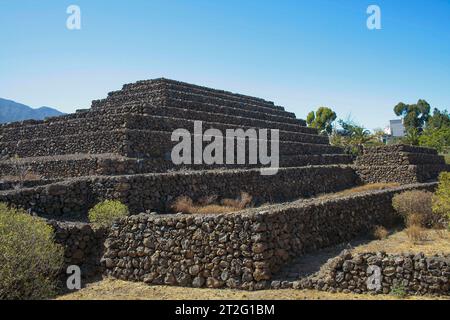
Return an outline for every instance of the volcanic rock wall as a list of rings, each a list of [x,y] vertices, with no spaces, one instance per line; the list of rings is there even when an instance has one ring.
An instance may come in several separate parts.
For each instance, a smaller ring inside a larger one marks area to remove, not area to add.
[[[249,289],[262,289],[268,287],[272,274],[277,271],[293,257],[354,238],[358,234],[370,231],[376,225],[388,224],[393,220],[394,212],[391,202],[394,194],[411,189],[433,189],[436,184],[420,184],[401,187],[389,190],[370,192],[342,198],[328,198],[298,201],[284,205],[278,205],[257,209],[252,209],[234,214],[206,215],[179,215],[163,216],[142,214],[125,218],[115,224],[105,243],[106,250],[103,259],[107,275],[126,280],[143,281],[147,283],[216,288],[223,287]]]
[[[195,200],[208,195],[216,195],[222,198],[237,198],[242,192],[246,192],[253,196],[254,202],[259,203],[288,201],[302,197],[310,197],[317,194],[333,192],[353,187],[358,179],[353,169],[348,166],[313,166],[296,168],[280,168],[276,175],[261,175],[260,169],[242,170],[235,170],[191,171],[161,174],[150,174],[115,176],[86,177],[70,179],[65,181],[26,189],[0,191],[0,201],[20,206],[38,213],[52,216],[71,215],[78,215],[85,216],[89,208],[106,199],[117,199],[127,205],[132,213],[137,213],[153,210],[160,212],[165,212],[177,196],[188,196]]]
[[[422,254],[406,254],[389,255],[384,252],[373,252],[353,254],[345,250],[342,254],[326,263],[316,275],[300,281],[294,285],[295,288],[310,289],[333,292],[356,293],[381,293],[388,294],[394,291],[398,294],[419,295],[450,295],[450,255],[444,255],[428,257]],[[376,274],[375,268],[379,270],[379,274]]]
[[[407,145],[393,145],[387,146],[365,148],[363,155],[359,156],[355,163],[355,169],[363,182],[367,183],[390,182],[395,182],[403,184],[432,181],[436,181],[440,172],[449,170],[449,166],[445,164],[445,160],[443,156],[439,156],[435,149],[411,146]]]

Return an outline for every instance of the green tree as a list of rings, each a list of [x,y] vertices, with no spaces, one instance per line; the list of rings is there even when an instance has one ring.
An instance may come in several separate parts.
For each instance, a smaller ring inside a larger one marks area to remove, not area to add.
[[[439,185],[433,198],[433,212],[441,215],[447,218],[448,226],[449,231],[450,229],[450,172],[444,172],[440,174],[439,181]]]
[[[374,138],[371,134],[370,131],[350,120],[345,121],[343,120],[339,120],[339,124],[342,129],[340,130],[336,130],[331,137],[330,142],[333,145],[339,146],[344,148],[346,152],[354,155],[358,155],[362,153],[363,146],[369,143],[369,142],[373,142]]]
[[[394,111],[397,116],[403,117],[405,129],[408,131],[414,128],[418,130],[420,133],[425,123],[427,122],[430,115],[430,105],[426,101],[421,99],[415,104],[406,104],[401,102],[394,107]]]
[[[439,109],[435,108],[432,116],[430,116],[426,124],[426,128],[429,129],[439,129],[443,128],[450,127],[450,116],[447,111],[447,110],[440,111]]]
[[[406,133],[406,136],[401,139],[401,142],[404,143],[415,146],[419,145],[420,138],[420,134],[418,129],[416,128],[409,128]]]
[[[336,113],[328,107],[319,107],[316,112],[312,111],[308,114],[306,119],[308,126],[315,128],[319,130],[319,132],[324,133],[331,134],[333,129],[333,123],[336,119]]]
[[[427,127],[419,138],[419,144],[422,146],[429,147],[437,149],[440,153],[448,151],[450,147],[450,126],[448,127],[444,127],[437,129],[431,127]]]

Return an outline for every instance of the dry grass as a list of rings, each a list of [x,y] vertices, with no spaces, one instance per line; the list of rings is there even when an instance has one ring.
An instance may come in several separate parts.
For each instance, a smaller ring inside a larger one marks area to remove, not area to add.
[[[390,254],[397,254],[410,252],[415,253],[423,252],[426,255],[432,256],[438,254],[450,254],[450,231],[446,230],[442,230],[438,236],[436,230],[422,229],[423,235],[427,239],[417,243],[411,242],[405,230],[393,233],[383,240],[376,240],[356,246],[352,251],[357,252],[367,252],[384,251]]]
[[[390,295],[365,295],[321,292],[313,290],[297,290],[291,289],[279,290],[245,291],[226,289],[203,289],[163,286],[150,286],[143,283],[136,283],[110,279],[91,284],[79,291],[59,297],[58,300],[397,300],[400,298]],[[427,297],[417,297],[407,297],[408,300],[430,300],[443,299],[445,298]]]
[[[435,228],[434,233],[439,239],[447,239],[448,237],[448,230],[446,229],[436,229]]]
[[[371,184],[367,184],[349,189],[342,191],[337,194],[344,195],[358,193],[371,191],[382,190],[388,189],[391,188],[399,187],[401,185],[398,183],[375,183]]]
[[[410,191],[406,191],[396,195],[393,197],[392,204],[397,213],[403,218],[407,226],[416,225],[424,227],[432,227],[439,218],[439,215],[434,214],[432,210],[432,201],[433,193],[427,191],[415,190]]]
[[[426,230],[419,225],[415,224],[408,226],[408,228],[404,230],[410,241],[411,241],[415,244],[419,244],[424,242],[428,240],[428,234],[424,231]]]
[[[373,235],[376,238],[374,239],[382,240],[387,238],[389,234],[388,230],[384,227],[382,226],[376,226],[374,230]]]
[[[424,219],[424,218],[422,215],[415,213],[406,217],[406,225],[410,227],[411,226],[422,226]]]
[[[367,184],[348,189],[338,192],[330,194],[325,194],[319,197],[320,198],[337,197],[348,196],[359,193],[372,191],[383,190],[398,187],[401,185],[398,183],[374,183],[372,184]]]
[[[246,208],[250,206],[252,202],[252,196],[247,193],[242,192],[239,199],[224,199],[219,203],[217,203],[218,196],[209,196],[201,198],[196,204],[190,197],[183,196],[176,199],[171,208],[175,213],[181,212],[185,214],[218,214],[235,212]]]

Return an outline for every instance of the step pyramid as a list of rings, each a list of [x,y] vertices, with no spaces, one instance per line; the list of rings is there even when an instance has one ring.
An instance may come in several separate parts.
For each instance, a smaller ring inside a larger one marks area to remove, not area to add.
[[[51,212],[59,213],[72,210],[80,211],[81,204],[74,207],[73,203],[86,202],[88,207],[97,200],[105,198],[118,198],[130,204],[136,211],[157,208],[161,209],[163,203],[180,194],[195,196],[213,191],[222,195],[229,194],[230,189],[237,193],[236,187],[228,187],[232,182],[241,189],[263,194],[261,201],[287,200],[291,198],[336,191],[356,184],[356,175],[348,166],[353,160],[339,148],[329,145],[328,137],[318,134],[317,130],[306,126],[305,121],[272,102],[257,98],[166,79],[153,79],[124,85],[121,90],[109,93],[105,99],[93,101],[90,109],[80,110],[73,114],[49,118],[42,121],[29,121],[7,124],[0,127],[0,168],[3,175],[16,176],[18,167],[24,168],[43,179],[62,179],[65,187],[69,189],[81,181],[88,185],[87,190],[79,191],[86,199],[74,198],[69,204],[64,196],[59,201],[60,205]],[[203,131],[214,128],[224,132],[228,129],[278,129],[279,133],[280,174],[270,178],[261,178],[256,169],[262,165],[248,163],[231,165],[217,164],[174,165],[169,156],[176,142],[171,141],[172,131],[183,128],[193,133],[194,123],[201,121]],[[18,201],[25,205],[42,203],[42,199],[36,194],[48,194],[44,186],[38,186],[35,193],[28,191],[29,199],[20,190],[4,191],[2,196],[11,202]],[[132,191],[141,189],[145,183],[134,180],[148,181],[153,179],[162,184],[149,188],[161,198],[156,203],[144,198],[144,194],[131,196]],[[164,181],[184,179],[186,184],[170,187]],[[134,181],[131,186],[116,187],[121,179]],[[217,183],[217,177],[226,176],[230,184]],[[209,178],[192,190],[192,185],[205,176]],[[97,180],[102,180],[105,185],[99,188]],[[250,181],[242,181],[242,176],[246,176]],[[316,178],[324,176],[322,180],[314,179],[312,171]],[[278,193],[286,189],[285,195]],[[40,209],[48,209],[46,204]]]
[[[450,167],[446,163],[444,157],[439,155],[435,149],[400,144],[400,145],[373,147],[365,148],[362,155],[358,157],[355,162],[355,167],[363,182],[368,183],[373,183],[394,182],[403,184],[436,181],[441,171],[449,171]]]

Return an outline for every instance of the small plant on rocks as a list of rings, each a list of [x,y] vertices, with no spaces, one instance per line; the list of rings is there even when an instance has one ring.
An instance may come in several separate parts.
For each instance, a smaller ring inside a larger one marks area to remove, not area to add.
[[[107,200],[99,203],[89,210],[88,216],[90,222],[98,226],[103,227],[107,227],[111,225],[114,221],[118,219],[129,215],[129,211],[127,206],[119,201],[115,200]]]
[[[396,284],[392,286],[390,294],[400,298],[405,298],[407,295],[407,293],[404,285],[400,284]]]

